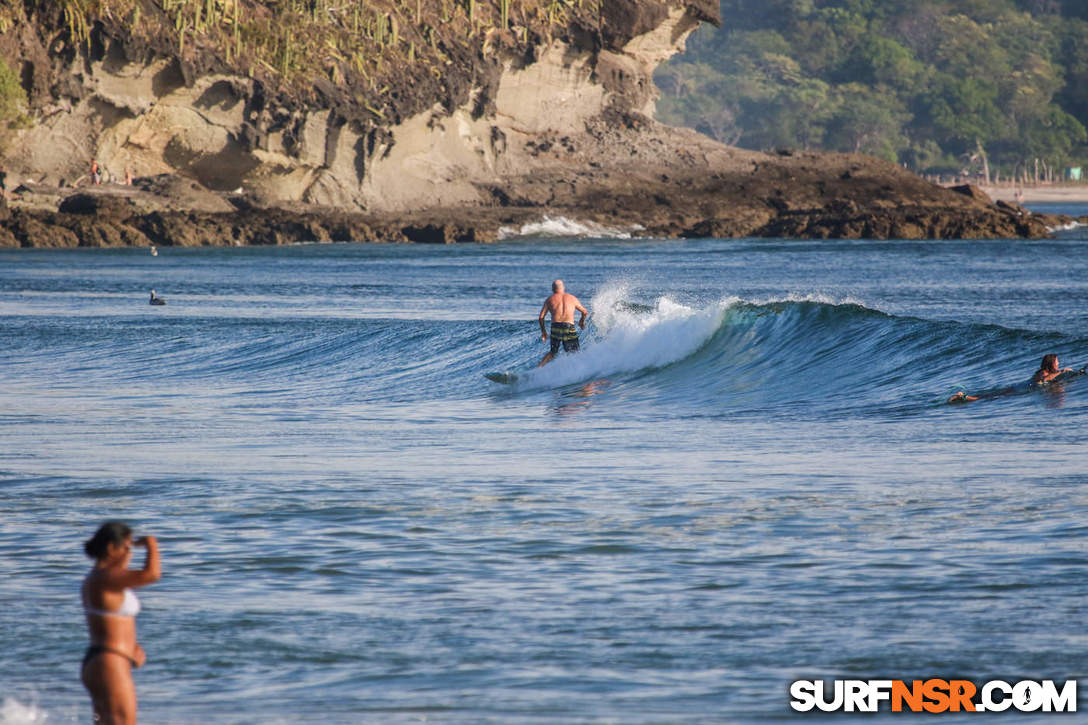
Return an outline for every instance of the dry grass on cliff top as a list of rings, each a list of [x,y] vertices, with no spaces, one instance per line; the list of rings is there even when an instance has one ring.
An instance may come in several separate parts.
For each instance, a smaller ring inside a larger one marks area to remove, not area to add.
[[[434,77],[439,83],[450,67],[466,57],[490,58],[500,49],[516,53],[579,25],[593,27],[600,12],[599,0],[330,0],[0,0],[0,32],[4,32],[24,16],[41,27],[65,32],[72,45],[88,44],[98,22],[113,35],[148,44],[155,52],[177,56],[200,71],[231,71],[259,79],[275,88],[303,93],[312,90],[315,82],[349,89],[378,121],[394,110],[382,97],[391,76]]]

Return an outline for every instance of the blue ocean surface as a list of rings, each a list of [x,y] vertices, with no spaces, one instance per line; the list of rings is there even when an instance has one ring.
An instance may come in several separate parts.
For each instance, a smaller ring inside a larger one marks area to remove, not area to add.
[[[1077,368],[1088,363],[1088,235],[1082,227],[1043,241],[515,240],[493,245],[303,245],[275,248],[0,251],[0,723],[88,722],[91,709],[77,672],[87,637],[77,590],[89,566],[81,546],[103,520],[118,518],[160,539],[165,577],[143,591],[138,629],[149,663],[135,674],[142,721],[153,723],[729,723],[814,719],[790,710],[789,685],[795,679],[1082,679],[1088,659],[1088,376],[1038,390],[1024,386],[1046,352]],[[592,310],[581,348],[542,368],[537,312],[557,277]],[[965,406],[945,403],[958,390],[995,395]],[[1052,722],[1054,714],[997,715],[998,722]],[[519,372],[513,386],[488,382],[485,372]],[[930,722],[926,716],[884,713],[879,722]],[[974,722],[978,716],[945,715],[941,722]],[[147,304],[152,287],[168,305]]]

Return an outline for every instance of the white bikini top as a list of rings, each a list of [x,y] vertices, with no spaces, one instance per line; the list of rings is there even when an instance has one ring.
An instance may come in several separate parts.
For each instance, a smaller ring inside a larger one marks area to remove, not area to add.
[[[140,611],[141,607],[138,599],[130,587],[123,590],[123,599],[121,607],[117,610],[113,611],[102,610],[89,606],[84,594],[83,601],[84,611],[88,614],[92,614],[106,616],[112,616],[135,617]]]

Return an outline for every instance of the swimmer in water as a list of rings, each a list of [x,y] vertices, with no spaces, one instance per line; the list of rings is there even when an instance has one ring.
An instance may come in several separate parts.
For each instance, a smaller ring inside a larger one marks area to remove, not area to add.
[[[91,696],[95,723],[129,725],[137,722],[137,701],[132,670],[145,664],[146,654],[137,641],[135,619],[140,610],[140,604],[132,589],[158,581],[161,577],[161,563],[156,539],[150,535],[133,540],[131,529],[122,522],[106,522],[85,545],[85,552],[96,562],[82,584],[81,597],[90,636],[90,644],[83,659],[80,679]],[[129,569],[133,546],[143,546],[147,551],[143,569]]]
[[[1047,354],[1042,359],[1039,370],[1032,376],[1032,383],[1047,383],[1052,381],[1064,373],[1069,373],[1074,372],[1072,368],[1060,368],[1057,354]]]
[[[1034,374],[1031,380],[1031,386],[1053,382],[1061,376],[1068,373],[1076,373],[1085,374],[1085,368],[1075,372],[1073,368],[1060,368],[1057,354],[1050,353],[1043,356],[1040,367]],[[976,401],[983,398],[993,398],[1017,392],[1017,388],[1013,387],[994,393],[976,396],[969,395],[964,391],[959,391],[948,399],[948,404],[958,404]]]

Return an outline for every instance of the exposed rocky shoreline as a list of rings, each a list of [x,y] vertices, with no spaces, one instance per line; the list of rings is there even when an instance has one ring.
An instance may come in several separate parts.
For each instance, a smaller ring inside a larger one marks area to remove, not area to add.
[[[262,201],[244,193],[213,192],[188,179],[170,175],[136,179],[132,186],[109,184],[72,189],[30,184],[21,185],[12,201],[0,209],[0,247],[63,247],[275,245],[309,242],[493,242],[547,218],[564,218],[617,234],[647,237],[747,237],[913,239],[1043,238],[1072,218],[1031,213],[1016,205],[992,200],[975,187],[942,188],[868,156],[784,152],[771,155],[727,149],[689,133],[645,121],[645,127],[588,145],[584,139],[559,138],[538,145],[539,163],[533,173],[480,187],[483,203],[409,211],[357,212],[300,203]]]
[[[974,202],[943,209],[919,203],[861,205],[845,196],[821,208],[797,208],[784,198],[770,195],[753,203],[737,180],[716,179],[698,193],[657,188],[640,200],[595,196],[578,203],[545,206],[504,206],[438,209],[406,214],[351,213],[329,208],[258,207],[242,197],[233,200],[239,206],[230,212],[181,209],[164,199],[160,209],[139,212],[122,191],[108,186],[65,196],[57,212],[20,204],[0,205],[0,247],[106,247],[279,245],[312,242],[352,242],[493,243],[550,218],[568,220],[588,229],[583,236],[617,236],[658,238],[747,237],[817,239],[955,239],[1042,238],[1075,220],[1063,216],[1035,214],[1001,201],[996,205],[975,199],[973,186],[961,193]],[[693,214],[700,207],[734,207],[701,219]],[[47,197],[62,191],[37,189],[34,196]],[[627,207],[624,202],[642,204],[641,208]]]

